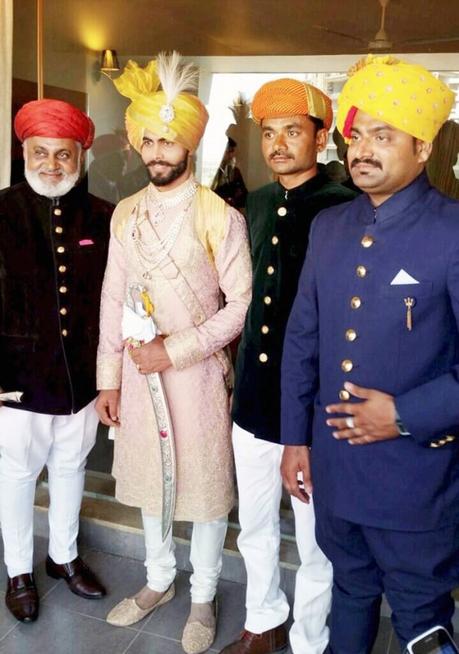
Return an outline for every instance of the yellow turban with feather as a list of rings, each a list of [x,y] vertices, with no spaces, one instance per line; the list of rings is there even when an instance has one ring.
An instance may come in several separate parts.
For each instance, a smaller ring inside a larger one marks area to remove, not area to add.
[[[130,59],[121,76],[114,81],[117,90],[123,95],[129,98],[131,102],[126,111],[125,119],[128,138],[132,146],[140,153],[145,129],[168,140],[176,142],[191,152],[197,148],[202,137],[208,120],[207,110],[198,97],[186,91],[196,88],[197,72],[192,64],[183,65],[180,55],[174,51],[171,55],[160,53],[156,59],[149,62],[144,69]]]
[[[338,99],[337,127],[345,139],[349,139],[355,112],[359,110],[423,141],[432,142],[440,128],[449,116],[454,100],[454,93],[444,83],[423,67],[400,60],[390,55],[380,56],[369,55],[348,70],[349,79],[345,84]]]

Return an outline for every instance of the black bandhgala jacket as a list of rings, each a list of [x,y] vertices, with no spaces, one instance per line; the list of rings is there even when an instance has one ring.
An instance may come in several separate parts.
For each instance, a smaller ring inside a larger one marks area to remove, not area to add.
[[[238,351],[232,413],[234,421],[241,427],[259,438],[273,442],[280,442],[280,368],[284,335],[289,314],[296,294],[299,276],[304,262],[311,222],[322,209],[351,200],[357,195],[343,186],[329,181],[326,176],[319,174],[299,186],[288,191],[277,182],[269,184],[248,195],[247,215],[251,246],[253,269],[253,293]]]
[[[64,196],[52,199],[38,195],[25,181],[0,192],[0,387],[5,391],[19,391],[24,393],[21,404],[4,403],[9,406],[36,412],[56,415],[77,412],[96,396],[95,374],[100,295],[108,248],[110,218],[114,206],[89,194],[85,179]]]

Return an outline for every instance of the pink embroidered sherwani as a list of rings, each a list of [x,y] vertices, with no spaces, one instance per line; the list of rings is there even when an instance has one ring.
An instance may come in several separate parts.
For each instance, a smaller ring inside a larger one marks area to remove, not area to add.
[[[110,249],[102,294],[100,336],[98,356],[98,390],[121,388],[120,426],[116,431],[113,473],[117,483],[116,496],[122,503],[141,507],[152,515],[161,516],[161,462],[157,427],[145,376],[138,372],[122,342],[121,329],[122,310],[129,284],[142,284],[147,290],[155,308],[154,319],[162,334],[166,335],[165,346],[173,365],[161,374],[168,401],[175,435],[177,463],[177,495],[175,519],[206,522],[228,515],[234,500],[229,401],[225,375],[231,367],[223,348],[242,331],[251,292],[251,268],[245,220],[235,209],[219,204],[220,200],[207,189],[199,187],[169,256],[186,279],[181,278],[171,262],[150,270],[144,254],[157,238],[145,213],[148,194],[159,194],[151,185],[119,203],[113,216]],[[161,238],[167,225],[160,224],[155,228]],[[217,207],[216,215],[209,215],[208,207]]]

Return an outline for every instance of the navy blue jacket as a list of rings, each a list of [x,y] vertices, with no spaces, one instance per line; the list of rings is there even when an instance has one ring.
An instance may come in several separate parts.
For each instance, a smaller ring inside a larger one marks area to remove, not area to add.
[[[459,294],[459,203],[438,193],[423,175],[375,209],[365,194],[350,203],[322,211],[312,225],[309,248],[286,333],[282,366],[282,443],[291,445],[312,443],[312,463],[315,502],[324,503],[336,516],[370,526],[412,531],[428,530],[459,521]],[[392,394],[402,422],[411,435],[363,446],[353,446],[332,437],[332,429],[326,425],[325,405],[341,401],[345,380]],[[407,327],[407,297],[413,301],[411,332]],[[396,276],[409,276],[419,283],[392,284]]]

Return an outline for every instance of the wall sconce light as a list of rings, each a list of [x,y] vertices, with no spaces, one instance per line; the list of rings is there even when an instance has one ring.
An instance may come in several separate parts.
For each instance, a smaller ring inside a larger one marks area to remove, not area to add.
[[[117,72],[121,69],[120,68],[117,56],[116,51],[111,49],[104,49],[102,52],[100,71],[105,75],[111,79],[112,73]]]

